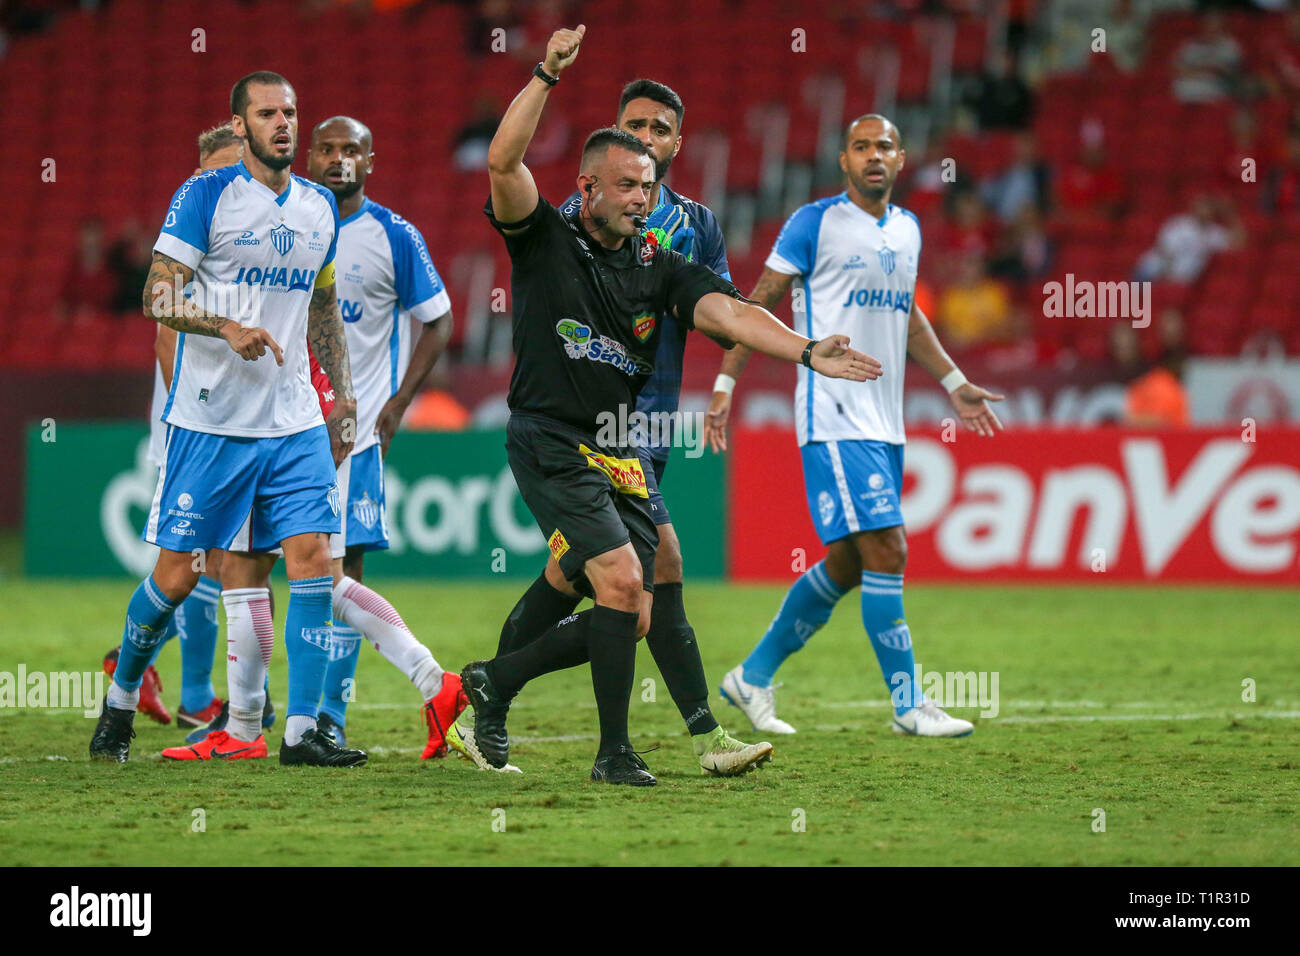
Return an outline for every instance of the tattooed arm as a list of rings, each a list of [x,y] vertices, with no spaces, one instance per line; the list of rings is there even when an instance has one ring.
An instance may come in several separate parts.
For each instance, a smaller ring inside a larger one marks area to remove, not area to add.
[[[315,288],[309,306],[308,339],[312,352],[328,377],[335,393],[335,404],[326,420],[336,467],[350,454],[356,438],[356,403],[350,376],[350,368],[345,330],[336,296],[335,283]]]
[[[243,359],[253,361],[265,354],[269,347],[279,365],[283,365],[283,352],[266,329],[246,327],[233,320],[206,311],[192,300],[185,297],[182,290],[193,280],[194,270],[185,264],[155,250],[145,286],[143,298],[143,311],[146,316],[175,331],[223,338]],[[163,374],[169,378],[169,371]]]
[[[704,425],[704,441],[711,447],[715,454],[727,450],[726,431],[731,403],[731,393],[726,391],[714,391]],[[780,273],[765,267],[749,298],[768,311],[773,312],[792,285],[795,276]],[[753,350],[738,344],[724,354],[719,374],[727,376],[734,381],[739,378]]]

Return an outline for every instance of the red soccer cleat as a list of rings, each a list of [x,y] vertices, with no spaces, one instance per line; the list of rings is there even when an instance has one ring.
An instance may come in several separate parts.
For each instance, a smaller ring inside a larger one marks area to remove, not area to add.
[[[205,726],[212,722],[220,713],[225,702],[221,698],[214,697],[210,703],[199,711],[191,713],[185,709],[183,705],[179,707],[176,719],[179,726],[195,728]]]
[[[252,759],[269,757],[264,735],[259,735],[257,739],[250,743],[233,739],[226,731],[213,731],[197,744],[166,748],[161,752],[161,756],[168,759],[177,760]]]
[[[446,730],[466,708],[470,702],[463,689],[460,674],[448,672],[443,675],[442,687],[438,694],[423,706],[423,715],[428,731],[428,740],[420,759],[441,758],[447,754],[448,746],[445,737]]]
[[[156,722],[163,724],[170,724],[172,718],[161,698],[162,687],[160,678],[154,666],[150,664],[146,669],[139,688],[139,698],[137,710]],[[103,659],[103,669],[110,677],[114,674],[118,661],[120,648],[113,648]]]

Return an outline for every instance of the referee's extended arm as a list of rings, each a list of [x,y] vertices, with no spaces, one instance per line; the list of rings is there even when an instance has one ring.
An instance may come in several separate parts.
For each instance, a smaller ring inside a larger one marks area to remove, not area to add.
[[[535,75],[515,98],[503,117],[489,148],[488,159],[493,215],[500,223],[514,223],[526,218],[538,205],[538,193],[533,177],[523,161],[526,150],[534,134],[552,84]],[[576,30],[561,29],[556,31],[549,40],[545,59],[541,65],[543,71],[554,79],[575,60],[586,26],[580,24]]]
[[[796,333],[765,309],[736,299],[726,294],[714,292],[700,296],[694,310],[694,324],[696,329],[716,338],[725,339],[780,359],[797,363],[801,362],[804,350],[813,341]],[[820,374],[831,377],[862,381],[878,379],[882,373],[881,363],[874,358],[849,348],[849,337],[842,335],[833,335],[816,342],[812,348],[810,368]]]

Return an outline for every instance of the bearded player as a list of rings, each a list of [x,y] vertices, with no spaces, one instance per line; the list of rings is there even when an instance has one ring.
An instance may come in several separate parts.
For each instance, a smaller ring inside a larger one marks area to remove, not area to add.
[[[411,223],[367,198],[363,189],[374,164],[371,131],[350,117],[333,117],[314,128],[308,162],[309,176],[334,194],[341,214],[335,267],[339,280],[340,308],[348,328],[349,357],[357,403],[357,442],[337,471],[343,515],[341,533],[331,536],[334,626],[317,728],[341,747],[345,746],[345,716],[363,635],[412,682],[424,699],[423,715],[428,733],[423,759],[446,754],[445,729],[466,706],[458,673],[446,674],[386,599],[360,582],[364,551],[388,547],[381,459],[404,412],[446,346],[451,327],[450,301],[419,233]],[[252,628],[261,643],[270,637],[270,571],[277,553],[254,554],[247,525],[236,538],[237,551],[228,557],[225,581],[234,606],[227,605],[233,645],[244,642],[234,631]],[[232,700],[228,722],[192,746],[164,749],[164,758],[205,761],[229,748],[228,738],[217,731],[250,733],[255,701],[238,699],[252,663],[242,658],[228,662]],[[330,385],[313,369],[313,382],[327,418],[334,400]],[[408,361],[411,316],[422,322],[422,332]]]
[[[848,180],[846,192],[802,206],[786,222],[750,297],[773,310],[797,280],[806,306],[795,308],[795,326],[814,338],[822,328],[846,328],[856,344],[878,356],[895,374],[851,388],[800,371],[795,396],[796,422],[810,512],[827,554],[793,584],[768,630],[746,660],[724,677],[721,695],[744,712],[759,731],[792,734],[796,729],[776,716],[772,680],[781,663],[826,623],[839,599],[859,588],[862,621],[892,697],[895,732],[918,736],[957,737],[972,733],[972,723],[949,716],[919,692],[911,636],[904,614],[902,592],[907,547],[899,501],[903,479],[903,365],[909,355],[946,388],[965,429],[990,437],[1002,426],[988,403],[1003,398],[969,383],[945,351],[913,298],[921,248],[920,224],[909,211],[889,203],[890,193],[906,158],[898,128],[885,117],[869,113],[847,127],[839,163]],[[715,390],[705,435],[715,448],[723,448],[731,394],[725,389]],[[720,375],[735,383],[750,353],[738,347],[724,358]]]
[[[231,91],[232,128],[247,144],[245,161],[189,179],[176,193],[160,233],[144,294],[144,313],[181,333],[163,420],[169,425],[158,484],[143,537],[161,548],[155,569],[129,601],[118,664],[90,745],[91,757],[126,762],[142,672],[175,613],[199,580],[191,552],[229,547],[249,519],[254,548],[282,546],[291,587],[284,632],[289,663],[289,715],[279,757],[281,764],[352,767],[366,762],[365,753],[340,749],[314,726],[332,634],[332,581],[328,535],[340,531],[336,466],[351,450],[356,411],[349,370],[346,337],[335,294],[334,259],[339,217],[332,193],[290,173],[297,142],[297,97],[286,79],[263,70],[240,79]],[[217,757],[266,755],[260,720],[266,666],[250,669],[240,693],[257,699],[257,710]],[[308,342],[336,389],[336,404],[325,422],[309,381]],[[272,647],[249,629],[253,641],[230,647],[238,656],[267,661]]]

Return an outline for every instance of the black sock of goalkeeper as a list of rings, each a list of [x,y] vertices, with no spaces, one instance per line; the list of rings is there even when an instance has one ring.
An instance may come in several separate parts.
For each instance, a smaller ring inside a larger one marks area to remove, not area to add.
[[[547,673],[577,666],[588,661],[588,628],[595,608],[567,616],[548,629],[538,638],[515,651],[490,661],[487,666],[489,676],[500,692],[512,698],[530,680]]]
[[[511,611],[501,631],[496,657],[501,657],[532,643],[560,620],[570,615],[581,601],[581,597],[571,596],[554,588],[542,573],[530,586]]]
[[[593,688],[598,710],[601,736],[599,756],[612,754],[624,745],[630,746],[627,727],[630,698],[635,678],[635,667],[638,614],[598,605],[590,610],[591,617],[587,632]]]
[[[646,641],[671,695],[687,726],[688,734],[695,735],[712,731],[719,725],[708,704],[709,689],[694,632],[685,616],[681,583],[656,584],[653,600],[651,621]]]

